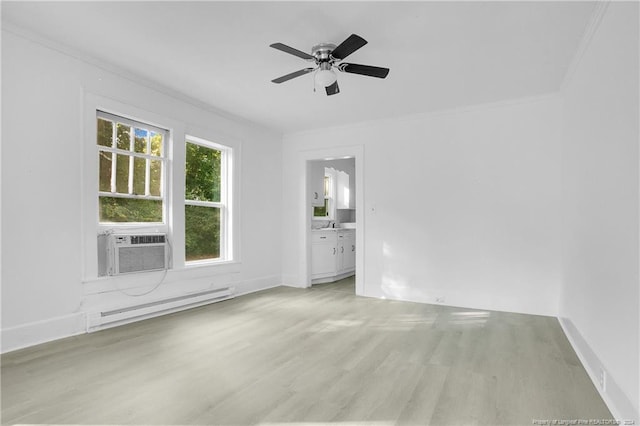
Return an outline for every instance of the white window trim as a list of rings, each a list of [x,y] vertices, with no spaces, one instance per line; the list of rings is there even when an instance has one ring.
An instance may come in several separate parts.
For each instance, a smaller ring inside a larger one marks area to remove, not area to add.
[[[326,216],[312,216],[312,221],[334,221],[336,216],[335,211],[335,196],[337,180],[334,172],[332,171],[333,169],[325,167],[324,178],[329,177],[329,182],[328,195],[324,196],[324,200],[328,200],[327,209],[329,214]],[[323,190],[324,188],[324,181],[323,183]],[[312,208],[312,214],[314,211]]]
[[[167,194],[167,176],[169,171],[168,152],[167,147],[171,140],[170,135],[170,130],[150,124],[141,120],[135,120],[131,118],[97,109],[95,114],[96,119],[101,118],[129,126],[132,130],[137,127],[163,134],[163,142],[160,156],[138,153],[133,150],[134,144],[133,134],[130,135],[130,146],[129,150],[120,149],[116,147],[116,125],[113,129],[113,141],[111,147],[95,144],[97,156],[101,151],[115,154],[130,156],[129,191],[132,191],[133,183],[133,174],[131,170],[133,158],[139,158],[152,161],[162,161],[162,168],[160,190],[160,196],[154,196],[149,194],[149,180],[150,176],[149,161],[146,162],[145,179],[145,194],[129,194],[112,192],[98,191],[98,198],[102,196],[107,197],[162,201],[162,222],[100,222],[99,211],[96,218],[99,232],[125,230],[129,231],[133,228],[147,229],[162,227],[168,233],[167,214],[168,209]],[[111,190],[115,192],[115,167],[112,172]],[[147,136],[147,150],[150,149],[150,138]],[[97,133],[97,128],[93,139]]]
[[[96,111],[102,111],[169,130],[169,135],[164,147],[166,160],[165,189],[166,218],[164,224],[134,224],[120,223],[115,225],[123,232],[155,232],[166,233],[172,245],[171,268],[167,276],[167,282],[181,282],[185,279],[239,273],[242,257],[242,236],[240,208],[242,141],[216,128],[170,117],[157,111],[150,103],[146,103],[148,110],[114,98],[111,91],[104,91],[100,88],[94,93],[83,88],[83,103],[79,143],[79,150],[81,158],[80,193],[80,216],[82,232],[80,258],[82,282],[87,285],[84,291],[98,293],[113,290],[113,280],[122,289],[135,288],[139,280],[139,276],[98,277],[97,235],[114,226],[100,226],[98,222],[98,172],[99,160],[96,154],[96,140],[97,128]],[[227,201],[229,208],[227,246],[228,260],[185,264],[184,249],[184,166],[185,157],[184,145],[187,135],[198,135],[205,140],[212,140],[232,150],[228,160],[229,192]],[[122,99],[130,99],[127,93],[121,93]]]
[[[221,153],[221,186],[220,202],[201,201],[184,199],[184,205],[200,206],[207,207],[214,207],[220,209],[220,257],[213,259],[206,259],[191,261],[185,260],[185,267],[203,266],[215,264],[229,263],[234,261],[234,252],[232,244],[233,238],[233,205],[232,201],[233,187],[233,159],[234,151],[233,147],[213,142],[209,140],[190,135],[185,135],[185,139],[184,146],[189,143],[220,151]]]
[[[92,283],[115,279],[111,277],[98,277],[98,265],[97,240],[98,234],[110,231],[127,233],[140,232],[167,233],[169,241],[173,241],[172,206],[174,179],[172,167],[173,141],[177,135],[184,134],[184,125],[178,121],[95,93],[83,91],[84,103],[82,112],[80,150],[82,160],[80,186],[81,184],[81,220],[82,226],[81,274],[83,283]],[[97,118],[98,111],[116,116],[122,122],[128,119],[144,124],[147,129],[168,131],[163,145],[164,169],[162,193],[164,197],[163,223],[99,223],[99,185],[98,172],[99,168],[98,147],[96,139],[97,131]],[[124,283],[134,279],[128,277],[122,277],[118,279]],[[172,260],[172,268],[176,266],[175,255]],[[125,283],[122,288],[128,288]]]

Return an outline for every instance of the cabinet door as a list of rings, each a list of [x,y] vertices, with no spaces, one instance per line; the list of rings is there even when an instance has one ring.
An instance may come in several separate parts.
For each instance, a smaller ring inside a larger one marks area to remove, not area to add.
[[[312,275],[318,275],[327,274],[331,275],[335,274],[336,268],[337,249],[335,243],[316,243],[312,245],[312,255],[311,253],[312,260],[311,271]]]
[[[339,209],[346,209],[350,208],[350,196],[349,175],[342,171],[337,171],[337,183],[336,187],[337,191],[336,198],[337,203],[336,207]]]
[[[337,251],[336,268],[337,272],[341,272],[344,268],[344,255],[346,251],[346,247],[344,245],[344,235],[339,233],[338,238]]]
[[[309,183],[308,187],[310,191],[311,204],[316,207],[320,207],[324,206],[324,165],[316,161],[312,161],[308,163],[310,168],[309,179]]]
[[[356,244],[355,235],[355,231],[347,233],[342,241],[344,252],[343,251],[342,269],[346,271],[355,269],[355,242]]]

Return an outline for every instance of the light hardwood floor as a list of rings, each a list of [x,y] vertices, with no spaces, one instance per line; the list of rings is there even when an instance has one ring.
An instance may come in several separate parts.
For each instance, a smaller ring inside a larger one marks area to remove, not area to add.
[[[611,416],[554,318],[361,298],[345,290],[354,284],[348,280],[309,289],[277,288],[196,309],[86,335],[79,336],[2,355],[2,423],[111,424],[234,424],[312,424],[316,423],[392,425],[513,424],[531,425],[534,419],[603,419]]]
[[[319,290],[334,291],[345,292],[355,296],[355,275],[335,282],[326,283],[322,284],[317,284],[312,286],[312,290]]]

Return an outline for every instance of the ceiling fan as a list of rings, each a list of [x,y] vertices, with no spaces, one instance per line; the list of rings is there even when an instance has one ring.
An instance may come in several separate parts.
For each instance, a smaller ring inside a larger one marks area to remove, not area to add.
[[[301,58],[305,60],[315,62],[315,67],[308,67],[272,80],[273,83],[279,84],[297,77],[316,71],[314,78],[316,84],[321,85],[325,87],[327,95],[333,95],[340,92],[334,68],[342,72],[357,74],[380,78],[384,78],[389,74],[389,69],[380,67],[350,63],[340,62],[348,56],[365,45],[368,42],[356,34],[352,34],[338,46],[330,43],[324,43],[314,46],[311,50],[311,54],[306,53],[281,43],[274,43],[269,46],[274,48]]]

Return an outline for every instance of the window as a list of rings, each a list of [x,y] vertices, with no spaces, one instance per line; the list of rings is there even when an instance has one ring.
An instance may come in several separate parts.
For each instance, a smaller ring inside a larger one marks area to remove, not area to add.
[[[332,202],[332,176],[329,169],[325,168],[324,185],[324,206],[320,207],[314,207],[313,216],[317,219],[321,218],[328,219],[333,219]]]
[[[229,223],[229,184],[228,180],[230,148],[193,137],[188,137],[186,143],[185,182],[185,258],[186,262],[221,260],[228,260],[230,251],[227,246]]]
[[[99,160],[99,223],[164,223],[165,209],[164,179],[166,166],[165,148],[168,131],[146,124],[103,112],[97,111],[97,144]]]
[[[83,246],[86,254],[83,266],[83,273],[86,280],[102,279],[109,264],[113,259],[114,239],[108,235],[134,235],[163,234],[166,239],[166,258],[168,267],[177,271],[192,266],[210,267],[222,271],[236,270],[240,254],[234,239],[238,211],[234,208],[235,192],[239,189],[234,183],[240,143],[211,129],[199,129],[196,138],[185,133],[186,123],[101,97],[87,95],[84,126],[89,149],[83,149],[84,162],[91,165],[83,169],[82,190],[86,205],[83,210]]]

